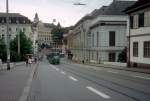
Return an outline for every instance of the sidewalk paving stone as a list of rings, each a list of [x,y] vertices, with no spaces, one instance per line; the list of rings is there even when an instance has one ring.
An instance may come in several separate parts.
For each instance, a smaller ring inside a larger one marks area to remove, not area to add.
[[[0,101],[18,101],[19,97],[20,97],[25,86],[28,78],[29,78],[29,74],[31,73],[32,69],[32,67],[26,67],[26,65],[24,64],[16,66],[14,66],[16,67],[10,70],[9,71],[5,70],[0,71]]]

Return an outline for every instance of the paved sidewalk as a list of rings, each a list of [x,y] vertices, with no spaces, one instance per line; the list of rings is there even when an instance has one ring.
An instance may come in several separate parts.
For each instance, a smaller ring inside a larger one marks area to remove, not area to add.
[[[10,68],[12,69],[17,66],[25,65],[25,62],[13,62],[15,63],[10,63]],[[3,63],[5,64],[0,64],[0,70],[6,70],[7,68],[7,63]]]
[[[138,68],[130,67],[131,68],[125,67],[117,66],[102,64],[98,64],[90,63],[86,63],[82,65],[95,66],[94,68],[104,67],[105,68],[109,68],[121,70],[129,71],[143,73],[150,74],[150,69],[139,68],[138,66]],[[71,61],[67,59],[64,59],[61,61],[65,61],[69,63],[74,62],[72,63],[83,64],[75,61]]]
[[[0,101],[18,101],[20,96],[21,96],[23,90],[26,84],[27,80],[28,79],[31,72],[33,68],[33,66],[29,67],[25,67],[27,66],[24,64],[21,65],[21,64],[17,66],[9,71],[5,70],[0,71]]]
[[[129,71],[143,73],[150,74],[150,69],[146,69],[138,67],[137,68],[133,67],[129,67],[131,68],[127,67],[115,66],[111,65],[101,64],[94,64],[90,63],[92,64],[84,64],[87,65],[99,67],[111,68],[121,70]]]

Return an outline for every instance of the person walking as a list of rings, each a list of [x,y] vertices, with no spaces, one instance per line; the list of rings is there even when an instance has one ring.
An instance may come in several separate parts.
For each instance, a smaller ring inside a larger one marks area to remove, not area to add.
[[[31,68],[32,61],[31,57],[28,58],[28,63]]]
[[[28,67],[28,61],[29,57],[26,57],[26,67]]]

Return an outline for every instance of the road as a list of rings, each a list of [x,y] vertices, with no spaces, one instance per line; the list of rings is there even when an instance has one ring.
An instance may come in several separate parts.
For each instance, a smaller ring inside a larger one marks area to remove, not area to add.
[[[150,75],[146,74],[127,71],[111,69],[112,68],[95,68],[91,66],[81,65],[82,64],[68,63],[62,63],[59,65],[51,65],[45,60],[41,62],[40,61],[39,65],[36,69],[32,83],[29,95],[28,96],[28,101],[150,101]]]

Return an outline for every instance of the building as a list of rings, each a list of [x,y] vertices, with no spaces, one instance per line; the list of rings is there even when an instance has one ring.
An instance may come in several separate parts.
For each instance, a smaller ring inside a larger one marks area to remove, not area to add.
[[[124,9],[132,5],[136,1],[123,1],[115,0],[108,6],[104,6],[99,9],[99,12],[97,16],[92,20],[90,30],[91,43],[90,48],[90,61],[93,62],[99,63],[107,61],[111,62],[115,62],[118,61],[118,56],[121,52],[127,45],[127,40],[126,35],[128,27],[127,24],[129,22],[129,18],[128,15],[123,12]]]
[[[72,55],[73,53],[73,59],[76,60],[81,61],[86,60],[87,62],[89,54],[89,53],[88,49],[89,51],[88,46],[89,45],[88,36],[89,28],[91,23],[92,17],[91,15],[87,15],[82,18],[82,19],[77,22],[73,29],[69,32],[68,37],[68,50],[71,51]]]
[[[33,44],[34,50],[34,54],[36,54],[38,49],[38,45],[44,45],[42,44],[50,46],[53,44],[52,40],[52,36],[51,32],[54,27],[54,25],[49,23],[43,23],[43,22],[39,20],[38,14],[36,12],[32,26],[33,35],[32,39],[33,37]]]
[[[13,39],[15,38],[17,34],[21,31],[24,32],[27,37],[30,38],[32,34],[31,25],[31,21],[26,17],[18,13],[9,13],[9,28],[10,38]],[[3,37],[5,40],[6,42],[6,13],[0,13],[0,37]]]
[[[53,24],[46,23],[42,23],[41,20],[38,24],[38,41],[40,45],[44,44],[51,45],[52,43],[52,36],[51,32],[54,26]]]
[[[133,5],[125,10],[126,13],[130,15],[130,31],[127,35],[129,42],[129,56],[128,54],[129,65],[133,66],[144,67],[150,67],[150,1],[148,0],[139,0]]]

